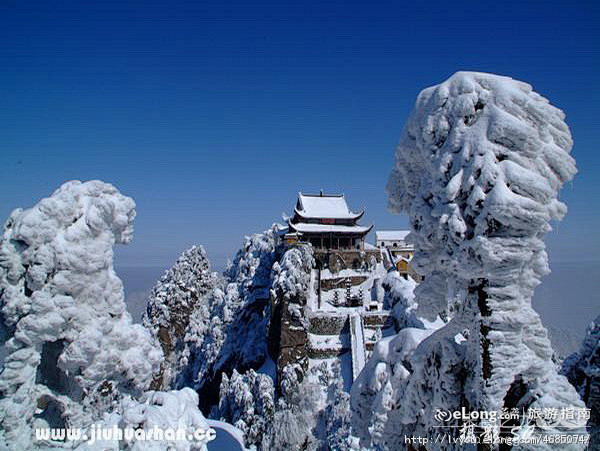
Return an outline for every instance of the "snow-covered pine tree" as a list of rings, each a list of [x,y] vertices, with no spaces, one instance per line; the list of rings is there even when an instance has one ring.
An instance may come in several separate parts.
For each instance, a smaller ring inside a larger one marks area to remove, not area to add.
[[[358,438],[353,436],[351,424],[350,394],[345,390],[339,362],[333,368],[331,379],[331,383],[328,388],[327,402],[324,411],[325,435],[326,435],[323,448],[328,450],[343,451],[348,451],[358,449]]]
[[[10,449],[31,449],[34,427],[84,427],[114,409],[125,394],[136,396],[148,388],[153,373],[158,370],[161,354],[159,346],[144,327],[133,324],[124,302],[123,287],[113,268],[113,245],[128,243],[132,237],[135,203],[111,185],[98,181],[84,182],[73,181],[64,184],[49,197],[27,210],[16,209],[6,223],[0,245],[0,319],[7,334],[6,348],[8,353],[0,378],[0,448],[10,445]]]
[[[282,395],[278,400],[269,442],[261,449],[288,449],[312,451],[319,449],[320,442],[315,436],[315,428],[322,407],[321,402],[323,394],[323,387],[308,378],[303,376],[304,372],[299,365],[289,364],[283,370],[281,385]]]
[[[185,335],[193,318],[196,325],[203,325],[206,333],[210,322],[210,304],[212,292],[217,288],[219,280],[217,274],[211,271],[210,263],[202,246],[194,246],[182,253],[175,263],[154,286],[149,297],[143,323],[155,336],[160,343],[164,354],[164,360],[161,365],[160,370],[153,381],[152,388],[156,390],[173,388],[177,375],[184,369],[186,361],[180,362],[185,346]]]
[[[552,350],[539,317],[531,306],[531,297],[542,276],[549,272],[543,237],[550,229],[550,220],[563,218],[567,207],[557,200],[558,191],[576,172],[574,159],[569,155],[572,140],[562,112],[551,105],[527,84],[496,75],[460,72],[441,84],[422,91],[403,133],[396,155],[396,162],[388,184],[391,208],[410,215],[412,238],[417,251],[411,263],[426,278],[415,291],[420,314],[432,319],[446,311],[452,320],[421,343],[406,362],[393,353],[374,355],[382,363],[371,366],[375,380],[381,368],[405,368],[389,378],[391,407],[386,420],[383,441],[391,450],[404,446],[403,435],[430,436],[438,424],[434,416],[436,409],[499,410],[503,408],[583,407],[583,403],[563,376],[558,375],[551,361]],[[359,408],[356,416],[364,443],[371,440]]]
[[[264,232],[245,237],[243,246],[226,272],[223,287],[213,291],[210,314],[211,326],[206,333],[202,332],[199,318],[193,322],[185,339],[189,350],[188,363],[189,372],[185,380],[179,386],[192,384],[198,388],[203,409],[209,411],[211,407],[219,403],[218,397],[222,374],[231,374],[235,368],[240,374],[252,368],[259,368],[268,357],[268,346],[267,341],[270,316],[269,291],[271,283],[271,270],[278,256],[276,234],[279,226],[275,225]]]
[[[220,401],[219,405],[211,415],[212,418],[219,418],[232,424],[243,432],[246,446],[254,445],[260,448],[265,440],[269,435],[272,427],[275,408],[275,394],[273,380],[265,374],[258,374],[253,369],[241,375],[235,369],[230,377],[224,374],[221,384],[219,397]]]

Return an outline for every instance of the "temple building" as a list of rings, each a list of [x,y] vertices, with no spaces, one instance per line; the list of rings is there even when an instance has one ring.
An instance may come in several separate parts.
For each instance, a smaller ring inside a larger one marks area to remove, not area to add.
[[[361,226],[356,222],[363,216],[364,212],[355,213],[350,210],[343,194],[324,194],[321,190],[321,194],[309,194],[299,193],[293,216],[288,222],[289,230],[286,239],[289,244],[295,241],[304,242],[310,242],[317,250],[356,251],[361,251],[365,249],[365,236],[369,233],[373,226]]]

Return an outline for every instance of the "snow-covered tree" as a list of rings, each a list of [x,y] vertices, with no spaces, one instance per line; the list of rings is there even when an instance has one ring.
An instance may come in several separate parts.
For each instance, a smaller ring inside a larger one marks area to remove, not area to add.
[[[385,291],[385,302],[388,307],[392,309],[393,315],[396,325],[397,330],[406,327],[415,327],[421,324],[417,318],[415,313],[417,308],[417,304],[414,300],[414,291],[417,285],[415,281],[409,277],[405,279],[396,271],[392,271],[387,274],[383,280],[382,285]]]
[[[268,446],[262,449],[318,450],[320,441],[315,437],[314,429],[317,424],[318,417],[322,407],[321,402],[323,394],[323,387],[309,378],[303,377],[304,371],[297,365],[287,365],[284,369],[281,384],[282,395],[279,399],[273,421],[273,426]]]
[[[558,190],[577,172],[571,155],[572,140],[562,112],[524,83],[496,75],[460,72],[441,84],[422,91],[403,133],[396,155],[396,162],[388,184],[391,208],[408,213],[411,223],[411,238],[417,251],[411,263],[425,279],[414,292],[420,314],[430,319],[447,314],[451,321],[418,345],[406,365],[401,377],[387,375],[391,385],[390,405],[381,439],[392,449],[402,447],[404,434],[427,437],[437,424],[433,414],[437,408],[447,409],[499,410],[504,408],[582,407],[582,402],[564,377],[557,374],[551,360],[552,350],[539,316],[531,307],[531,297],[542,276],[549,272],[543,237],[551,228],[549,222],[563,217],[567,207],[557,199]],[[400,356],[390,353],[373,357],[395,371]],[[367,443],[370,437],[359,410],[357,422]]]
[[[264,374],[259,374],[252,370],[241,375],[235,369],[230,378],[224,375],[221,384],[219,398],[221,402],[210,417],[219,418],[232,424],[241,430],[244,434],[244,441],[247,446],[254,445],[260,447],[268,436],[272,427],[275,404],[275,395],[273,381],[270,377]]]
[[[305,297],[309,287],[311,271],[315,263],[313,254],[310,246],[301,245],[290,249],[282,256],[281,261],[274,264],[272,277],[273,281],[272,285],[275,292],[283,298],[288,300],[294,298]]]
[[[359,449],[358,438],[353,435],[351,424],[350,394],[345,389],[340,366],[338,362],[333,369],[331,377],[331,384],[324,383],[328,387],[327,402],[324,411],[325,433],[326,435],[323,448],[328,450],[345,451]]]
[[[84,427],[93,419],[114,408],[124,394],[139,395],[148,387],[161,359],[161,350],[144,327],[132,324],[131,317],[126,310],[122,285],[113,268],[113,245],[129,243],[132,236],[135,207],[133,200],[120,194],[113,186],[99,181],[81,182],[73,181],[64,184],[50,196],[28,210],[15,209],[6,223],[0,245],[0,320],[7,334],[6,348],[8,353],[0,378],[0,441],[17,449],[30,449],[33,427]]]
[[[184,344],[179,356],[177,372],[173,381],[174,388],[192,387],[197,389],[201,384],[219,355],[225,339],[227,323],[222,319],[223,305],[226,299],[223,291],[220,287],[221,283],[207,296],[208,313],[205,307],[195,309],[190,316],[183,340]]]
[[[578,352],[574,353],[564,361],[562,371],[571,383],[577,390],[583,400],[592,413],[588,425],[588,429],[590,433],[590,449],[595,449],[600,446],[600,315],[587,328],[586,335]]]
[[[412,355],[419,344],[435,331],[407,327],[400,330],[397,335],[381,339],[376,344],[371,357],[363,370],[352,386],[351,393],[351,403],[353,414],[353,430],[361,439],[361,444],[366,447],[373,447],[377,449],[388,449],[386,428],[397,406],[396,402],[403,402],[395,399],[395,393],[398,389],[398,385],[404,384],[411,373],[412,369],[410,364]]]
[[[293,319],[307,327],[306,319],[304,316],[303,306],[305,305],[310,283],[311,272],[314,265],[314,257],[310,246],[301,245],[290,249],[283,255],[280,262],[276,262],[273,266],[272,275],[272,288],[275,294],[277,301],[285,304],[289,314]]]
[[[231,374],[234,369],[241,373],[253,368],[259,368],[268,357],[268,328],[270,317],[269,293],[272,267],[278,257],[276,234],[279,226],[274,225],[271,229],[245,238],[243,246],[225,272],[223,281],[219,282],[207,298],[208,312],[197,310],[191,315],[184,339],[185,345],[181,355],[181,370],[176,379],[176,387],[192,386],[199,391],[203,409],[208,413],[211,407],[219,403],[218,397],[222,374]]]
[[[187,362],[180,362],[185,345],[184,339],[192,317],[195,323],[208,325],[210,321],[210,297],[218,282],[217,274],[211,271],[210,263],[203,248],[199,246],[194,246],[183,253],[175,263],[154,286],[148,300],[146,313],[143,319],[143,324],[154,333],[161,345],[165,358],[153,384],[153,389],[166,389],[173,386],[177,374],[182,371],[181,366]]]

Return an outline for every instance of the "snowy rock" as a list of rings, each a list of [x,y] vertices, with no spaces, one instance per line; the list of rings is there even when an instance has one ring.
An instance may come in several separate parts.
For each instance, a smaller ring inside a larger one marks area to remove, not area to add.
[[[161,359],[161,352],[145,328],[133,324],[125,307],[122,283],[113,270],[113,245],[128,243],[132,237],[135,206],[133,200],[121,194],[111,185],[98,181],[84,182],[72,181],[64,184],[48,198],[44,199],[30,209],[14,211],[6,223],[0,245],[0,319],[6,332],[8,354],[0,378],[0,423],[3,434],[0,439],[18,449],[31,448],[32,427],[83,427],[103,412],[113,409],[123,394],[138,395],[148,387]]]
[[[277,259],[276,239],[277,225],[260,234],[256,234],[246,238],[243,248],[238,253],[231,268],[225,274],[228,282],[225,295],[226,315],[231,321],[224,346],[220,364],[224,365],[234,359],[238,365],[249,367],[262,364],[267,355],[267,344],[266,340],[270,313],[269,300],[272,268]]]
[[[218,395],[222,374],[231,374],[235,368],[241,374],[251,368],[259,368],[268,357],[268,329],[271,311],[269,302],[272,268],[278,257],[276,241],[277,225],[273,225],[271,229],[245,238],[243,246],[238,252],[235,259],[224,273],[224,280],[219,282],[212,291],[207,301],[208,314],[201,309],[196,309],[192,315],[184,338],[185,344],[182,356],[186,361],[185,369],[177,376],[177,387],[190,386],[199,390],[202,407],[207,414],[212,407],[219,403]]]

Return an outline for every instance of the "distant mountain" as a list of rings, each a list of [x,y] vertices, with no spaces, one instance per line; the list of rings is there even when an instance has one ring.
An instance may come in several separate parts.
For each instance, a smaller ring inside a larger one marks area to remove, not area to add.
[[[546,327],[548,331],[548,336],[551,342],[552,347],[562,360],[574,352],[577,351],[583,338],[583,334],[579,331],[574,329],[561,328],[550,325]]]

